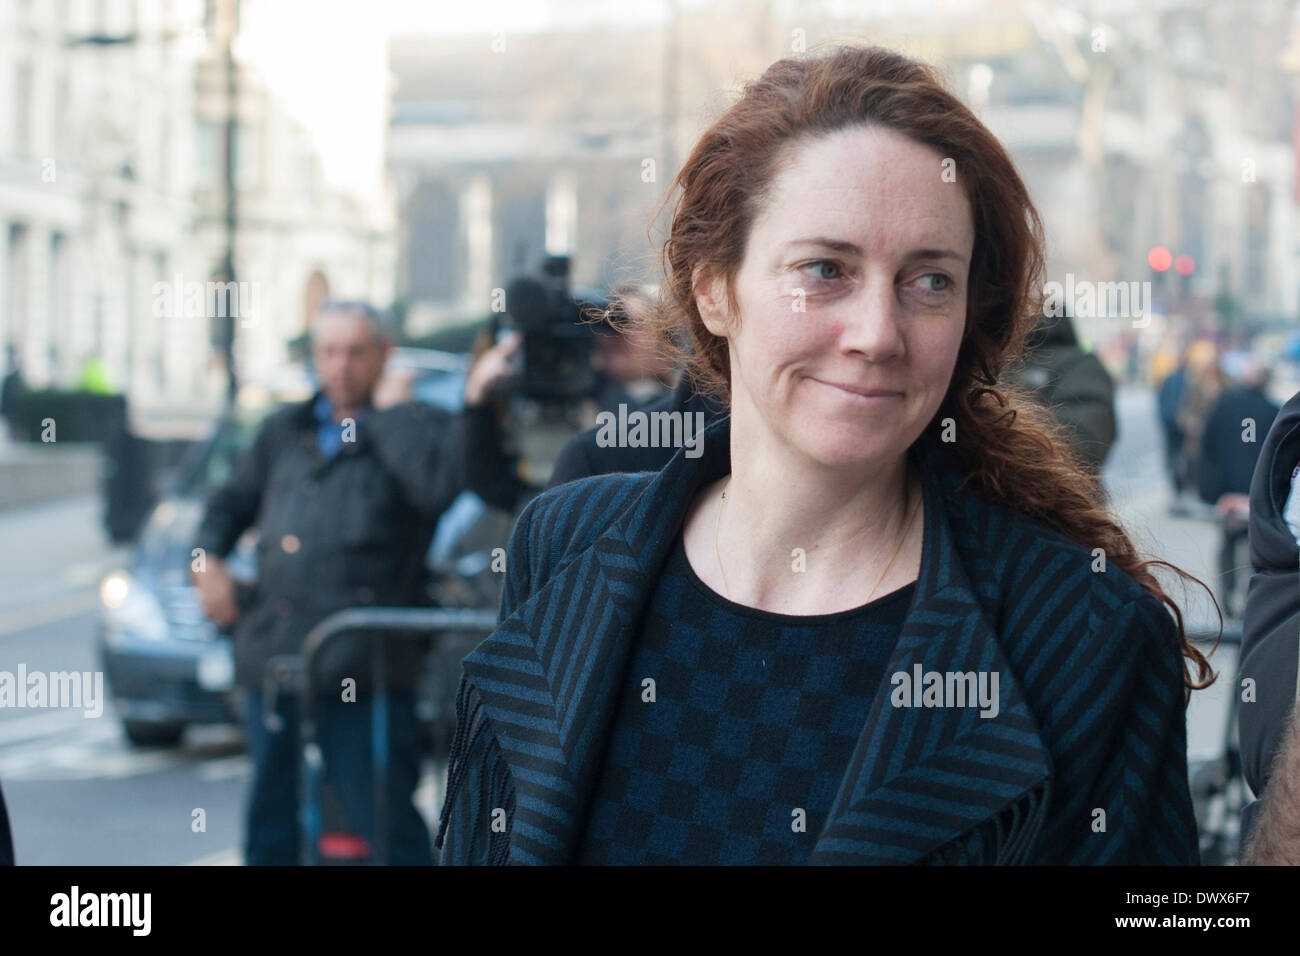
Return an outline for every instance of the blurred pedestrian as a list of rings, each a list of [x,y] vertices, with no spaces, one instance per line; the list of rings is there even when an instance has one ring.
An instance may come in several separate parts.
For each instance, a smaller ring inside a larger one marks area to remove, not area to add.
[[[11,344],[6,346],[6,372],[0,390],[0,417],[5,423],[10,441],[17,442],[27,440],[23,406],[23,397],[26,389],[15,348]]]
[[[1189,477],[1184,458],[1186,434],[1180,420],[1180,412],[1187,393],[1189,368],[1188,359],[1189,350],[1185,347],[1178,365],[1160,384],[1157,395],[1157,408],[1163,439],[1166,472],[1173,488],[1174,498],[1171,508],[1172,513],[1185,513],[1187,509],[1181,498],[1189,488]]]
[[[1198,340],[1190,345],[1186,386],[1178,412],[1178,423],[1183,433],[1183,466],[1186,470],[1188,488],[1196,488],[1201,450],[1201,440],[1210,410],[1225,386],[1215,344],[1205,340]]]
[[[615,409],[620,399],[632,407],[642,407],[659,399],[671,390],[677,379],[677,371],[670,357],[664,355],[653,338],[644,330],[641,320],[652,305],[650,297],[638,284],[628,282],[617,285],[611,290],[611,303],[601,322],[593,323],[592,328],[597,334],[592,364],[621,390],[622,396],[611,395],[606,401],[597,403],[601,409]]]
[[[1114,403],[1115,385],[1112,377],[1095,353],[1082,349],[1070,317],[1063,312],[1056,315],[1043,315],[1026,341],[1024,363],[1008,371],[1008,381],[1028,391],[1051,410],[1067,431],[1070,444],[1082,464],[1097,476],[1117,436],[1117,426]]]
[[[1300,664],[1300,393],[1296,393],[1283,405],[1263,443],[1250,488],[1249,529],[1251,560],[1254,570],[1246,602],[1237,692],[1243,695],[1239,710],[1239,733],[1243,776],[1258,800],[1246,806],[1242,815],[1243,862],[1300,865],[1300,735],[1297,731],[1297,669]]]
[[[1202,501],[1215,506],[1222,523],[1219,566],[1225,614],[1234,617],[1241,613],[1237,602],[1238,548],[1248,537],[1249,493],[1263,441],[1280,409],[1266,394],[1271,372],[1264,362],[1252,355],[1243,366],[1239,383],[1223,390],[1211,405],[1202,428],[1196,466],[1197,491]]]
[[[465,424],[465,478],[467,487],[489,505],[513,512],[522,498],[533,496],[540,488],[531,485],[519,474],[519,453],[504,425],[508,410],[508,386],[519,378],[523,332],[512,330],[501,334],[495,318],[491,327],[480,335],[473,348],[464,388],[462,418]]]
[[[266,704],[276,715],[269,727],[263,715],[263,687],[269,661],[277,655],[296,655],[311,628],[334,611],[361,605],[392,606],[427,604],[424,557],[437,521],[462,488],[455,425],[445,411],[412,402],[386,406],[373,400],[392,344],[381,314],[363,303],[330,303],[325,304],[312,327],[311,350],[320,388],[312,398],[272,413],[237,462],[229,481],[212,495],[196,538],[206,564],[193,572],[205,614],[221,626],[233,628],[237,679],[244,690],[246,731],[253,770],[245,843],[248,864],[295,864],[300,856],[298,788],[300,703],[290,688]],[[335,641],[320,654],[312,686],[319,690],[318,723],[326,774],[354,832],[373,842],[370,727],[375,694],[368,646],[376,639],[388,640],[390,863],[431,864],[429,833],[411,798],[420,774],[420,737],[413,690],[424,650],[415,642],[378,633],[358,633]],[[257,582],[252,587],[235,581],[222,560],[250,526],[258,529]],[[404,397],[400,383],[390,387],[390,400]]]
[[[1239,381],[1221,391],[1206,413],[1200,439],[1200,453],[1197,457],[1196,477],[1198,493],[1203,501],[1218,506],[1226,494],[1244,498],[1248,495],[1263,441],[1279,411],[1279,407],[1267,394],[1271,378],[1270,368],[1263,360],[1252,356],[1244,367]]]
[[[447,862],[462,864],[1198,863],[1198,841],[1187,777],[1185,695],[1209,667],[1168,608],[1173,603],[1104,506],[1098,482],[1076,464],[1048,411],[992,387],[1007,363],[1021,360],[1033,290],[1042,288],[1043,232],[1027,189],[1004,148],[930,68],[884,48],[843,48],[775,63],[702,135],[675,181],[681,190],[664,251],[666,293],[646,321],[662,343],[691,343],[680,360],[730,411],[707,429],[699,457],[678,454],[658,473],[597,475],[550,489],[528,503],[510,536],[499,628],[465,659],[439,839]]]

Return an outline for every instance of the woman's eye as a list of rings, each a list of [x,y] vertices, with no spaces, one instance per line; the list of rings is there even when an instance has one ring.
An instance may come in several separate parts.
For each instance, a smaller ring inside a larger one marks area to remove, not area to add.
[[[839,264],[831,260],[818,260],[806,264],[800,268],[806,270],[811,269],[813,278],[829,281],[841,277],[842,273]]]
[[[924,291],[931,292],[940,292],[947,291],[951,285],[951,280],[945,275],[936,273],[923,276],[918,280],[923,283],[928,280],[932,280],[939,284],[929,288],[924,288]]]

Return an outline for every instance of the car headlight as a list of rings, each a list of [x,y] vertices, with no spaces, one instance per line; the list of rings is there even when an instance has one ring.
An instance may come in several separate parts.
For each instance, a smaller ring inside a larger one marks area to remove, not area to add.
[[[106,576],[101,584],[100,593],[104,609],[105,622],[110,631],[124,632],[151,640],[162,640],[167,637],[168,627],[163,608],[156,595],[124,571],[115,571]]]

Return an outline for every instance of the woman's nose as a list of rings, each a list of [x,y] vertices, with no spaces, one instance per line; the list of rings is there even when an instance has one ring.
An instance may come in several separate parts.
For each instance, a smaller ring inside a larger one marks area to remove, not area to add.
[[[857,294],[847,301],[840,341],[844,350],[859,352],[874,361],[882,361],[900,352],[903,344],[900,325],[901,309],[892,282],[870,280],[863,283]]]

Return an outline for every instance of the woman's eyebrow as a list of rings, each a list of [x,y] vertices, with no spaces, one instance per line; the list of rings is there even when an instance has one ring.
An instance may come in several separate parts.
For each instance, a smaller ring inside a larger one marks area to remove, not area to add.
[[[951,259],[960,264],[967,264],[967,258],[952,250],[937,248],[924,248],[911,251],[904,256],[905,261]]]
[[[794,240],[786,244],[788,248],[801,245],[808,245],[819,246],[854,255],[861,256],[862,252],[860,247],[851,242],[823,237],[811,237]]]
[[[863,253],[861,248],[852,242],[824,237],[808,237],[787,242],[787,248],[804,245],[817,246],[861,257]],[[951,259],[961,264],[966,264],[967,258],[950,249],[934,248],[920,248],[908,252],[904,257],[905,261]]]

